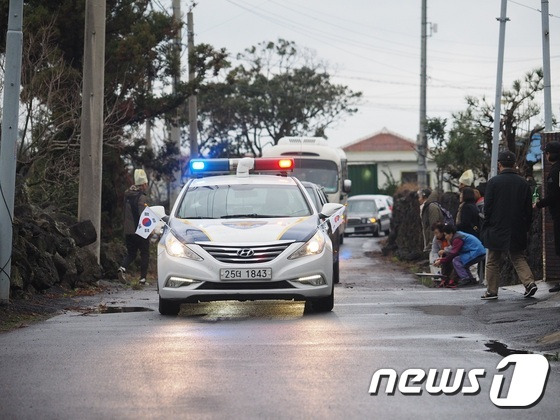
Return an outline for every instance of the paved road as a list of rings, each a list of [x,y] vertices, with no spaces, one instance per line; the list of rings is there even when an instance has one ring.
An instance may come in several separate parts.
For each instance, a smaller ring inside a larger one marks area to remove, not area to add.
[[[534,299],[524,299],[518,286],[501,290],[498,302],[480,302],[481,288],[450,290],[425,288],[415,278],[379,256],[379,238],[347,238],[342,248],[341,284],[336,287],[334,312],[326,314],[305,314],[303,304],[295,302],[221,302],[184,306],[180,315],[171,319],[157,314],[157,296],[153,287],[142,291],[114,290],[94,299],[105,308],[112,308],[114,313],[67,313],[31,327],[0,335],[0,413],[2,418],[32,419],[165,418],[286,418],[290,419],[433,418],[446,415],[462,418],[558,418],[560,387],[560,362],[552,362],[543,398],[529,409],[507,409],[495,407],[489,396],[498,363],[513,350],[552,354],[560,348],[559,298],[541,290]],[[397,388],[392,396],[385,393],[386,380],[376,395],[368,393],[374,372],[392,367],[401,378],[406,369],[466,370],[485,369],[485,376],[478,379],[480,390],[476,395],[431,395],[422,382],[422,395],[406,395]],[[511,366],[505,373],[504,399],[514,370]]]

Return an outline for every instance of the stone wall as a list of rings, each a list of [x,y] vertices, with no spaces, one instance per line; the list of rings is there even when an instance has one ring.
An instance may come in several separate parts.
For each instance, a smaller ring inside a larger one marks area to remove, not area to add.
[[[13,247],[10,288],[12,297],[17,297],[26,293],[34,293],[47,290],[56,285],[64,285],[71,288],[83,287],[96,283],[100,278],[114,278],[118,266],[116,261],[120,260],[124,252],[123,246],[118,244],[103,244],[101,250],[101,265],[97,263],[96,257],[86,246],[96,241],[96,233],[91,221],[78,222],[76,217],[58,212],[54,204],[43,208],[30,204],[25,195],[20,191],[16,198],[13,227]]]

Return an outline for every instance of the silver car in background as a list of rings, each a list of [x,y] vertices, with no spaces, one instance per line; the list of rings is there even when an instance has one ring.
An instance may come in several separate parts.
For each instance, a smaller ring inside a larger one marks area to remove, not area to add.
[[[345,232],[345,236],[354,234],[361,235],[371,234],[378,237],[382,231],[387,236],[391,231],[392,205],[393,201],[392,197],[385,195],[357,195],[349,198],[347,202],[347,224]]]

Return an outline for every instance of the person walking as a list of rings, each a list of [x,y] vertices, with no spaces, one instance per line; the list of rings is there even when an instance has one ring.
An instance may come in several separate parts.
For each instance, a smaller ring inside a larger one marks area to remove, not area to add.
[[[520,280],[525,287],[524,297],[532,297],[537,290],[533,274],[527,262],[524,252],[527,246],[527,236],[531,225],[532,217],[531,190],[528,184],[517,172],[514,168],[516,157],[513,152],[507,150],[498,153],[498,174],[488,181],[485,194],[484,223],[481,234],[481,238],[484,245],[488,250],[486,267],[487,291],[480,299],[486,300],[497,299],[500,276],[500,261],[503,254],[509,255],[515,270]]]
[[[147,204],[147,199],[146,192],[148,188],[148,181],[146,173],[143,169],[136,169],[134,173],[134,184],[125,193],[124,218],[124,225],[125,241],[127,252],[118,271],[118,277],[121,282],[126,283],[126,271],[130,265],[136,258],[138,251],[140,252],[140,284],[145,284],[146,280],[149,263],[149,248],[150,242],[149,238],[143,238],[135,233],[138,226],[140,215]]]
[[[556,141],[552,141],[547,143],[544,150],[547,161],[552,163],[546,180],[545,189],[545,198],[535,202],[533,206],[540,209],[547,206],[553,222],[553,228],[555,249],[555,253],[560,256],[560,142]],[[549,292],[560,292],[560,283],[551,288]]]
[[[418,192],[418,200],[420,204],[420,211],[424,244],[424,252],[430,252],[433,238],[433,233],[432,229],[436,224],[444,221],[443,213],[438,204],[438,195],[437,191],[433,191],[428,188]]]

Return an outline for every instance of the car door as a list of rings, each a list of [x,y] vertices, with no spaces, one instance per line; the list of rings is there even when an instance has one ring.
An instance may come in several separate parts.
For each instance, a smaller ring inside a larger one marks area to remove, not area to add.
[[[378,210],[381,231],[386,232],[390,231],[391,215],[391,211],[388,206],[387,201],[383,198],[376,198],[376,203]]]

